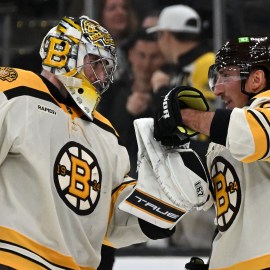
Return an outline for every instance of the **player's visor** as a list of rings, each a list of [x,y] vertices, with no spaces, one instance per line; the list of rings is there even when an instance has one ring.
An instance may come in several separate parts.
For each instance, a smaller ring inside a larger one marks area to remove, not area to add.
[[[238,66],[228,66],[216,65],[212,65],[209,69],[208,76],[208,80],[209,86],[212,91],[214,91],[216,86],[232,83],[237,81],[241,81],[240,71],[240,67]]]

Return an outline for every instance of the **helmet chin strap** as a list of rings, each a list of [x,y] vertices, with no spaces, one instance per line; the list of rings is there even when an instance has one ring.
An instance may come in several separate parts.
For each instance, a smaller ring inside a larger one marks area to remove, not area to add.
[[[255,96],[257,94],[253,93],[250,93],[245,90],[245,84],[247,79],[242,79],[241,82],[241,92],[246,95],[248,96],[249,100]]]
[[[258,92],[254,93],[250,93],[245,90],[245,84],[247,79],[242,79],[241,82],[241,92],[249,97],[249,101],[251,99],[258,94],[269,89],[269,86],[267,86],[262,89]]]
[[[57,79],[59,79],[63,84],[77,105],[90,120],[93,120],[93,112],[95,109],[100,99],[100,94],[96,91],[95,87],[88,82],[86,82],[81,78],[79,77],[82,75],[77,74],[76,77],[72,77],[61,75],[56,75]]]
[[[241,92],[244,94],[249,96],[251,94],[249,93],[245,90],[245,84],[247,79],[241,79]]]

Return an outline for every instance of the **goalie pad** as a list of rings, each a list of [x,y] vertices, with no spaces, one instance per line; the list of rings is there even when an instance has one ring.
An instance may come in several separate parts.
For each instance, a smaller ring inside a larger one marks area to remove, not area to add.
[[[186,147],[174,149],[167,148],[153,138],[153,118],[136,119],[134,123],[138,146],[138,180],[134,189],[119,206],[120,209],[162,228],[172,228],[186,213],[195,209],[200,210],[202,209],[207,210],[214,203],[208,185],[209,178],[197,154],[191,149]]]

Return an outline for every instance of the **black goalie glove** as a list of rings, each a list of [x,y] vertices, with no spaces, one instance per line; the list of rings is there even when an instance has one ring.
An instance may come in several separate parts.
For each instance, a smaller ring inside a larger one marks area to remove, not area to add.
[[[202,93],[198,90],[192,87],[186,86],[180,86],[172,89],[162,100],[160,106],[155,115],[154,120],[154,136],[157,141],[161,141],[162,144],[168,146],[177,146],[182,145],[189,142],[190,137],[194,136],[199,133],[183,125],[182,119],[181,115],[180,110],[186,108],[190,108],[202,111],[208,111],[209,109],[208,103]]]

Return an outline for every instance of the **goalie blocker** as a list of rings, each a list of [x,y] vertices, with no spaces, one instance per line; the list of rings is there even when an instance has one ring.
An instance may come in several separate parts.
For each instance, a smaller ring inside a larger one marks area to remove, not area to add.
[[[153,138],[153,119],[149,118],[135,120],[134,123],[138,145],[138,180],[136,185],[133,190],[120,205],[119,208],[161,228],[173,228],[180,219],[188,212],[194,210],[209,209],[213,202],[212,196],[209,187],[209,180],[208,175],[200,159],[196,153],[186,145],[181,148],[167,148]]]

